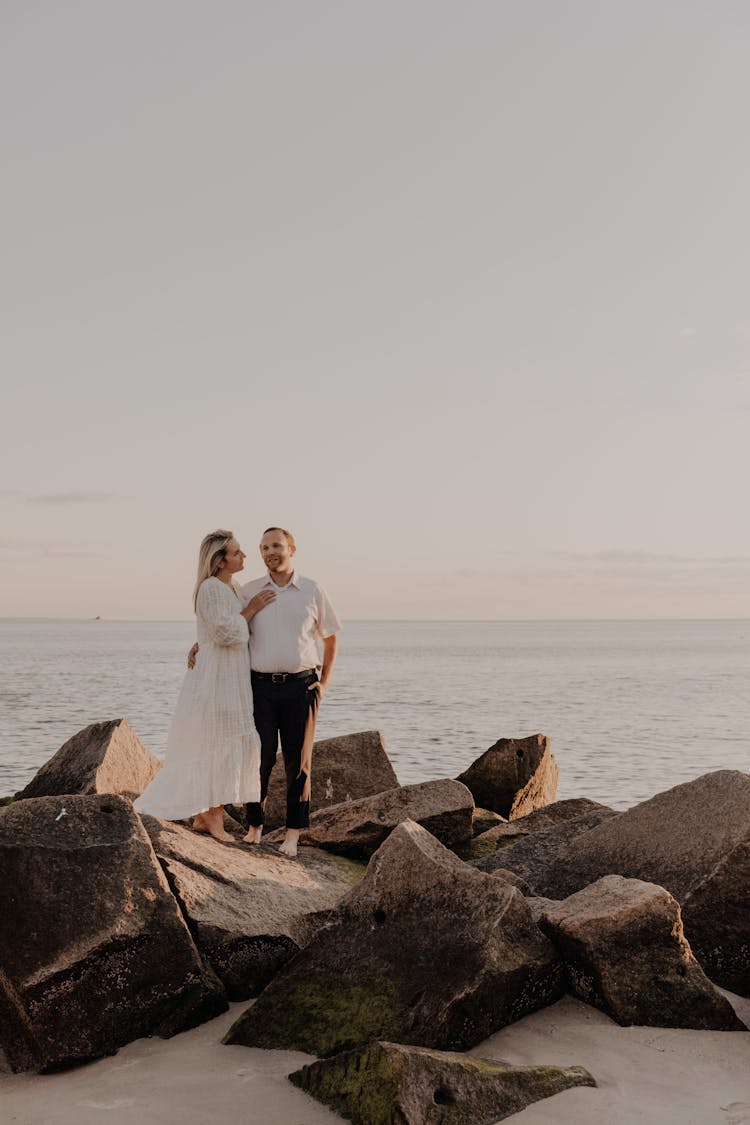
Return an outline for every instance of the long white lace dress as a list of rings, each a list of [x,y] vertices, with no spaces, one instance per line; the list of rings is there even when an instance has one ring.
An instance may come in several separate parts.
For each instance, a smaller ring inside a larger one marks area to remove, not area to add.
[[[233,587],[212,576],[201,583],[197,600],[197,637],[200,649],[194,669],[187,671],[169,730],[165,765],[133,806],[138,812],[169,820],[180,820],[222,804],[260,801],[260,742],[254,723],[248,644],[248,626],[240,611],[242,605]]]

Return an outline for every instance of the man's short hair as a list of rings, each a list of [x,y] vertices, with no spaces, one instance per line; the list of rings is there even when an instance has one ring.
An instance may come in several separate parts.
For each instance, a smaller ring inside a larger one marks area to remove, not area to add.
[[[281,532],[285,537],[290,547],[296,550],[296,543],[293,534],[287,529],[277,526],[273,526],[266,529],[262,534],[263,536],[273,531]]]

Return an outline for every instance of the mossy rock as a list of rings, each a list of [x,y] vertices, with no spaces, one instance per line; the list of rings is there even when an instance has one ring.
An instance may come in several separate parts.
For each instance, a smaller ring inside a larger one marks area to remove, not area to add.
[[[576,1086],[597,1086],[594,1078],[584,1068],[549,1066],[514,1067],[498,1062],[455,1053],[442,1052],[380,1041],[304,1067],[288,1076],[294,1084],[356,1125],[473,1125],[490,1125],[519,1112],[532,1103]]]

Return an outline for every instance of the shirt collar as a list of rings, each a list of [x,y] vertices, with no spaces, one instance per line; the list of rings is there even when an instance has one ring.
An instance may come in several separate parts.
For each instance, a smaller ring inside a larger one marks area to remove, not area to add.
[[[300,589],[300,580],[295,569],[290,580],[285,586],[279,586],[274,582],[270,575],[267,575],[266,585],[276,590],[283,590],[290,586],[294,586],[298,589]]]

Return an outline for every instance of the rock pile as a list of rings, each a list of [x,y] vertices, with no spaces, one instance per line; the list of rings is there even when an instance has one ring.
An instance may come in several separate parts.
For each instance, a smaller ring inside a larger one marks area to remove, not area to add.
[[[594,1080],[579,1068],[512,1068],[452,1052],[473,1048],[494,1031],[557,999],[565,988],[622,1024],[741,1030],[743,1026],[713,981],[750,996],[750,776],[726,770],[704,776],[621,813],[587,800],[554,801],[558,770],[545,736],[499,740],[458,778],[400,787],[376,731],[315,744],[316,809],[297,861],[285,858],[267,842],[252,848],[240,843],[241,825],[226,817],[238,843],[225,845],[179,825],[136,816],[131,803],[159,766],[123,719],[93,725],[66,743],[16,800],[0,809],[0,916],[11,922],[0,929],[0,1060],[15,1070],[50,1070],[99,1057],[142,1035],[171,1035],[225,1009],[229,1000],[259,997],[231,1029],[225,1042],[302,1050],[323,1059],[292,1075],[294,1082],[353,1121],[488,1122],[502,1119],[541,1097]]]

